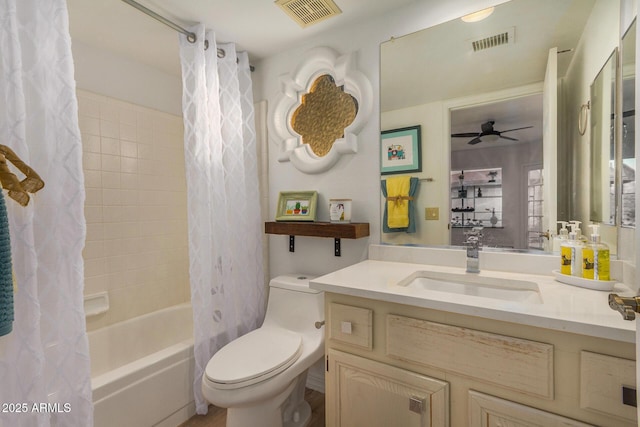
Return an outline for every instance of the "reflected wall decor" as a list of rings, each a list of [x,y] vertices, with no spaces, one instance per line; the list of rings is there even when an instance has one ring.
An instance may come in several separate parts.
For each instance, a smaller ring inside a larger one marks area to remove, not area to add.
[[[381,132],[381,174],[388,174],[412,172],[422,172],[421,151],[421,125],[414,126],[384,131]]]

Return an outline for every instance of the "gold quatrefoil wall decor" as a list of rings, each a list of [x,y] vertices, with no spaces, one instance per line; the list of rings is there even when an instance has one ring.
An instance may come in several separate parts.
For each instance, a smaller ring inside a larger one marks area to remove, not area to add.
[[[344,88],[337,86],[332,76],[328,75],[322,75],[316,79],[308,93],[302,96],[301,104],[294,112],[291,121],[292,129],[302,136],[302,142],[309,145],[314,154],[320,157],[327,156],[335,141],[344,136],[344,131],[355,119],[358,109],[358,102],[353,96],[344,92]]]
[[[319,47],[307,51],[297,69],[292,73],[281,77],[282,89],[270,112],[270,134],[280,147],[278,162],[290,162],[303,173],[312,174],[328,171],[340,158],[343,154],[357,154],[357,141],[359,132],[363,129],[371,113],[373,92],[370,82],[365,75],[357,70],[355,64],[355,54],[351,53],[342,55],[328,47]]]

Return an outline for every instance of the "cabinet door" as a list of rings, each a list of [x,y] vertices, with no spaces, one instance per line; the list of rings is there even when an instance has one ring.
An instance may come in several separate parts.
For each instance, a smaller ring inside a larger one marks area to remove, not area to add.
[[[394,426],[413,427],[426,427],[449,426],[449,398],[448,383],[357,356],[330,349],[328,353],[328,365],[326,398],[327,414],[327,425],[348,427],[353,426],[382,427]]]

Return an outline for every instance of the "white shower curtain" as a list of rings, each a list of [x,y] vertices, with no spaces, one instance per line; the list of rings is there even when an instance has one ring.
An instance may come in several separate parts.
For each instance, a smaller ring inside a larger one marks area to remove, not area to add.
[[[247,53],[236,53],[234,44],[216,44],[213,32],[206,32],[209,47],[205,49],[205,30],[202,24],[190,29],[197,35],[197,43],[190,43],[185,36],[180,36],[180,50],[183,80],[183,112],[185,132],[185,160],[187,180],[191,295],[194,317],[194,334],[195,370],[194,387],[197,414],[207,413],[207,403],[201,394],[201,379],[207,363],[215,352],[228,342],[258,327],[263,319],[266,296],[262,260],[262,234],[252,91]]]
[[[15,319],[12,332],[0,339],[0,426],[90,426],[93,422],[89,355],[83,304],[84,273],[82,255],[86,231],[83,208],[85,195],[82,165],[82,150],[79,130],[66,0],[0,0],[0,143],[8,146],[41,176],[46,184],[24,208],[6,197],[10,229],[14,277],[17,287],[14,297]]]

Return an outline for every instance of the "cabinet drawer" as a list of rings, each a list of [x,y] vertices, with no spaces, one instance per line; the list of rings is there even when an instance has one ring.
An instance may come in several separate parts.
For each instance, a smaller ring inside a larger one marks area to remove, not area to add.
[[[497,385],[529,395],[549,399],[554,398],[553,377],[553,345],[432,322],[394,315],[387,315],[387,355],[394,358],[455,373]]]
[[[592,410],[626,420],[635,421],[637,417],[635,407],[623,403],[623,386],[635,390],[636,384],[635,361],[589,352],[581,351],[580,405],[582,408]]]
[[[352,345],[363,349],[372,350],[372,310],[353,306],[331,303],[329,306],[329,339]]]
[[[491,427],[508,426],[518,427],[537,426],[587,427],[593,427],[593,426],[571,419],[530,407],[481,393],[471,390],[469,393],[469,427],[482,427],[487,426]]]

